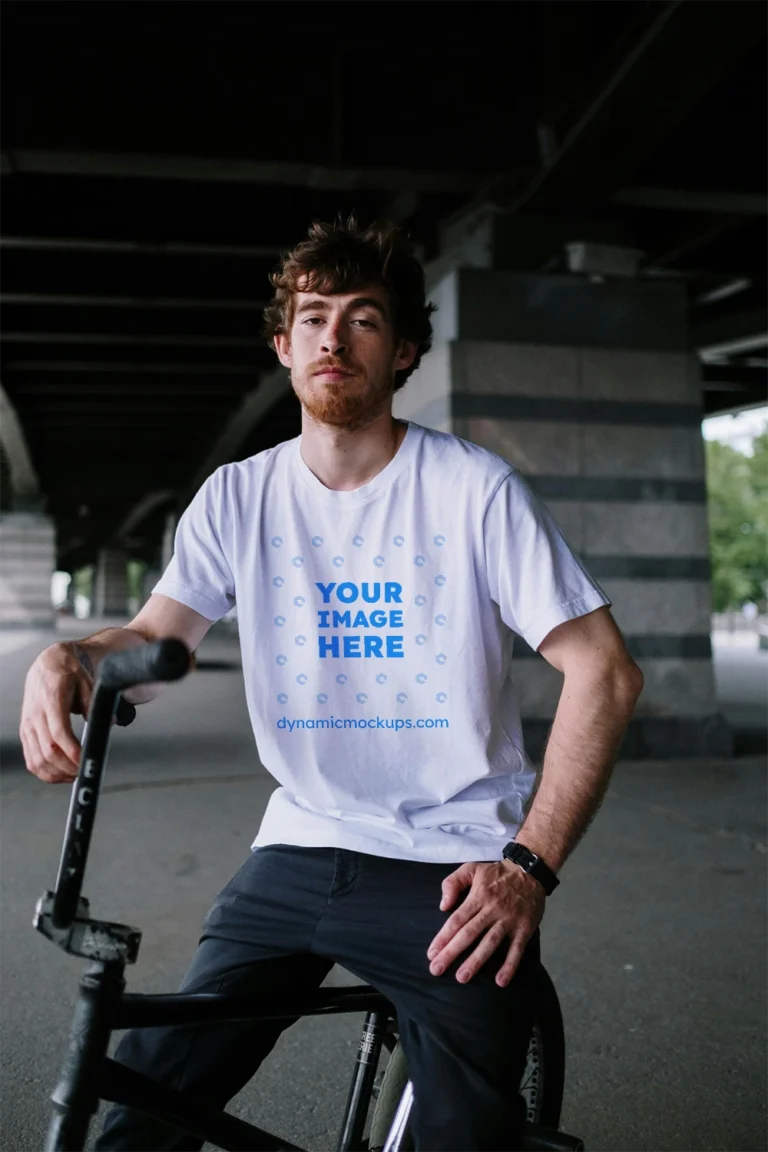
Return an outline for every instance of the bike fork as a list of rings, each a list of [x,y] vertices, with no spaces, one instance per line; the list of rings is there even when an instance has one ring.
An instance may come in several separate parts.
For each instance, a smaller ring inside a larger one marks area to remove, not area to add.
[[[59,1081],[52,1095],[53,1111],[44,1152],[83,1152],[91,1118],[97,1109],[99,1101],[98,1082],[101,1065],[107,1051],[115,1009],[121,998],[125,983],[123,978],[124,964],[120,961],[107,962],[97,961],[88,968],[81,979],[66,1052]]]

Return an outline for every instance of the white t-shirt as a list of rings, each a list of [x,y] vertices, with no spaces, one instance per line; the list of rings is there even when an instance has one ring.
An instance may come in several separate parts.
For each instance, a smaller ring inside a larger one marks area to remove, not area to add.
[[[154,591],[176,599],[213,621],[237,606],[246,698],[262,763],[281,785],[270,798],[254,847],[275,843],[339,847],[389,857],[436,862],[496,859],[519,828],[536,775],[523,747],[516,689],[509,672],[515,632],[535,649],[555,626],[611,603],[571,551],[552,518],[510,463],[473,444],[411,423],[396,456],[370,483],[353,491],[328,490],[304,464],[298,437],[243,461],[222,466],[204,483],[179,522],[173,559]],[[515,673],[525,676],[528,660]]]

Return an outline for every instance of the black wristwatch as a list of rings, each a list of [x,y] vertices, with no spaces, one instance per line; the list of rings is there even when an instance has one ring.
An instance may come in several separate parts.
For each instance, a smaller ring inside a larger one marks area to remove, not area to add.
[[[503,857],[522,867],[524,871],[533,876],[543,887],[547,895],[551,895],[560,882],[557,876],[544,862],[541,857],[531,851],[523,845],[512,841],[503,848]]]

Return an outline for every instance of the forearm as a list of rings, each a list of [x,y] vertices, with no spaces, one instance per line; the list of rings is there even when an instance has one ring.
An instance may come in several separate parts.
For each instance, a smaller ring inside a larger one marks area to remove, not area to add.
[[[71,652],[90,676],[96,679],[99,664],[109,653],[128,650],[148,642],[155,638],[131,626],[125,626],[106,629],[87,637],[78,640],[61,642],[62,646]],[[134,704],[145,703],[157,696],[162,687],[161,683],[151,685],[141,685],[124,692],[125,699]]]
[[[639,695],[642,678],[631,673],[623,672],[587,679],[579,676],[577,684],[566,678],[545,753],[539,786],[516,840],[538,854],[555,872],[559,870],[578,843],[598,809],[607,787],[622,739]]]

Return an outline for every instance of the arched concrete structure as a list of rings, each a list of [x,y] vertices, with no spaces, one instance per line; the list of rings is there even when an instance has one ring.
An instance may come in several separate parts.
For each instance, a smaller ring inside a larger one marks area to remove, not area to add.
[[[41,487],[32,459],[24,432],[16,410],[4,388],[0,382],[0,440],[9,463],[15,508],[19,508],[25,504],[38,508],[41,501]]]

